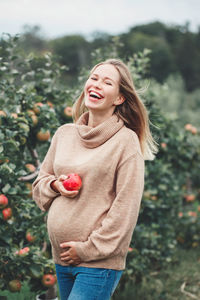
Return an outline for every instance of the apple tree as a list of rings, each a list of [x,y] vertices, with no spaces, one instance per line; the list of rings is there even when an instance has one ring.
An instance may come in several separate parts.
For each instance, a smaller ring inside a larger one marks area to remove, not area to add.
[[[24,280],[29,281],[32,290],[39,292],[54,285],[56,281],[54,266],[51,259],[50,247],[47,235],[45,222],[46,214],[42,213],[31,198],[31,184],[38,173],[41,162],[48,148],[52,136],[58,126],[65,122],[72,121],[71,116],[71,90],[60,84],[60,78],[66,67],[61,67],[50,53],[45,53],[41,56],[30,55],[26,56],[18,46],[19,36],[13,37],[9,36],[1,39],[0,44],[0,133],[0,251],[1,258],[0,273],[0,290],[8,289],[13,292],[20,290]]]

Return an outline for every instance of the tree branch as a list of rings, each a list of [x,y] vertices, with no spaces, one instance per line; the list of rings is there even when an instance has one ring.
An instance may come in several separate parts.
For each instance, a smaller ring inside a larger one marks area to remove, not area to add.
[[[18,180],[23,181],[29,181],[36,177],[38,175],[39,171],[39,169],[36,170],[36,171],[28,175],[24,176],[18,178]]]
[[[185,287],[186,283],[185,281],[181,286],[181,288],[180,288],[182,293],[183,293],[189,297],[193,299],[198,299],[197,296],[189,292],[185,291]]]
[[[29,152],[30,150],[31,155],[35,162],[36,168],[37,168],[36,171],[35,171],[32,173],[25,176],[19,177],[18,180],[23,181],[29,181],[33,179],[38,175],[40,166],[41,165],[38,154],[36,150],[37,149],[33,149],[29,146],[28,145]]]

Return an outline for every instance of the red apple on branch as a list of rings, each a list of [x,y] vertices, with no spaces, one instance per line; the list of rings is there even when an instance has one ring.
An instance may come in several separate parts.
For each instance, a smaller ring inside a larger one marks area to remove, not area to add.
[[[26,164],[25,165],[25,166],[28,172],[29,171],[31,173],[35,172],[36,168],[33,164],[28,163]]]
[[[28,247],[27,247],[20,249],[20,250],[15,252],[16,255],[22,256],[26,256],[30,250],[30,248]]]
[[[30,231],[27,231],[26,236],[26,240],[31,243],[33,243],[35,241],[36,237],[32,235]]]
[[[9,208],[5,208],[2,210],[3,218],[5,221],[9,220],[12,216],[12,209],[8,207]]]
[[[0,209],[1,209],[7,206],[8,204],[8,199],[4,194],[0,194]]]
[[[43,274],[42,281],[43,286],[48,287],[52,287],[56,282],[56,276],[51,274],[45,274],[44,276]]]
[[[82,185],[82,181],[80,176],[78,174],[74,173],[71,173],[67,175],[67,179],[66,179],[63,181],[63,185],[67,190],[72,191],[78,190],[80,189]]]
[[[63,112],[64,114],[65,119],[69,121],[73,120],[72,119],[72,107],[68,106],[66,106]]]
[[[9,289],[9,291],[13,292],[17,292],[20,291],[21,287],[21,282],[19,280],[15,279],[16,280],[11,280],[8,285]]]

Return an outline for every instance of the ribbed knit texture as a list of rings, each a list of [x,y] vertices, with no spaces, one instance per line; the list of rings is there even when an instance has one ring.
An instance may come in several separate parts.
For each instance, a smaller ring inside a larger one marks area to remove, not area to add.
[[[137,135],[131,130],[125,127],[123,121],[114,115],[94,128],[87,126],[88,118],[88,111],[80,117],[76,124],[67,124],[60,127],[56,132],[52,139],[51,145],[41,166],[40,172],[33,184],[33,197],[39,207],[43,210],[48,210],[48,217],[47,224],[49,236],[52,246],[53,258],[56,264],[66,265],[60,259],[61,250],[60,243],[70,241],[76,241],[76,250],[83,262],[79,266],[116,269],[121,270],[125,268],[126,255],[137,220],[144,186],[144,161]],[[50,186],[51,182],[62,174],[66,175],[73,172],[80,175],[82,179],[82,187],[78,195],[74,198],[64,197],[52,190]]]
[[[121,129],[124,124],[124,122],[120,119],[118,119],[117,115],[114,114],[113,116],[98,126],[93,128],[88,126],[87,125],[89,116],[87,112],[80,117],[80,118],[77,123],[77,125],[83,125],[81,126],[77,126],[77,130],[81,141],[84,146],[88,148],[93,148],[97,147],[108,140],[111,137],[119,130]]]

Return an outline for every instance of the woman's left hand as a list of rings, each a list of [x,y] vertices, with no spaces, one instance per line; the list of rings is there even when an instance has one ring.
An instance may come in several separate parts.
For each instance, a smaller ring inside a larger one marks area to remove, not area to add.
[[[60,243],[60,247],[64,250],[63,251],[60,256],[61,260],[66,263],[70,265],[77,265],[81,263],[81,259],[80,258],[77,254],[75,247],[76,242],[70,241],[72,242],[65,242],[61,244]]]

